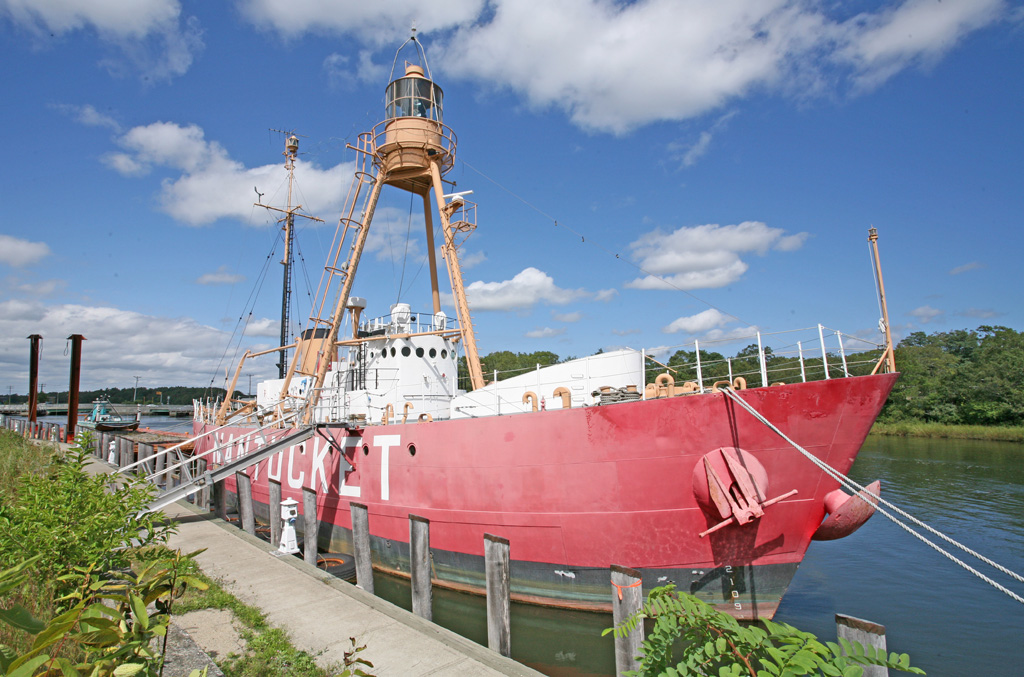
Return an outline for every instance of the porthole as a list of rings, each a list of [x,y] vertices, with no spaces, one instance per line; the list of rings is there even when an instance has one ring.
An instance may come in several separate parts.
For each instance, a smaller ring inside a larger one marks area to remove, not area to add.
[[[363,445],[362,449],[364,454],[364,455],[368,456],[369,452],[369,448],[368,445]]]
[[[408,346],[404,346],[401,351],[403,357],[409,357],[411,354],[411,350]]]
[[[446,349],[442,349],[441,354],[442,359],[447,358],[448,352]]]
[[[424,352],[423,348],[419,347],[416,350],[416,356],[420,358],[424,357]]]
[[[391,357],[395,357],[396,355],[396,350],[393,346],[390,350],[390,353]]]
[[[417,451],[416,448],[415,444],[411,443],[407,446],[410,456],[415,456]]]
[[[437,353],[436,349],[432,347],[429,351],[429,357],[432,358],[436,357]]]

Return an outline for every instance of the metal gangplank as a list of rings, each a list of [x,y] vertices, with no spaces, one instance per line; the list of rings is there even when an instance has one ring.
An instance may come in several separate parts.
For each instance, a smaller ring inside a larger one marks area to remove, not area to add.
[[[176,501],[198,492],[202,489],[248,468],[291,446],[307,440],[316,432],[317,424],[304,425],[292,433],[268,443],[266,433],[272,429],[278,430],[281,423],[297,417],[298,413],[292,412],[280,420],[252,430],[241,436],[215,446],[199,455],[185,456],[182,452],[182,448],[216,432],[227,425],[207,431],[162,451],[155,455],[120,468],[115,474],[123,474],[140,467],[148,468],[156,456],[166,455],[168,459],[166,467],[145,477],[147,481],[158,484],[162,475],[165,486],[169,484],[173,471],[178,470],[181,476],[181,483],[162,492],[144,509],[143,513],[154,512]],[[226,448],[255,437],[263,442],[258,448],[243,455],[228,463],[194,476],[190,469],[196,461],[205,458],[214,458],[216,453]]]

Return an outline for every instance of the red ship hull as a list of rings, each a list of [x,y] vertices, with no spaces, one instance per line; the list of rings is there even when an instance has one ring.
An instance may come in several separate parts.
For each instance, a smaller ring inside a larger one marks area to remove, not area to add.
[[[429,519],[436,584],[482,592],[484,533],[502,536],[511,542],[513,598],[548,605],[607,610],[610,606],[609,566],[615,564],[641,570],[645,589],[671,582],[740,618],[771,618],[825,513],[824,496],[839,486],[787,443],[719,392],[609,405],[470,419],[367,426],[359,430],[329,430],[345,457],[317,436],[249,469],[258,513],[267,518],[268,478],[281,482],[283,496],[302,501],[302,487],[316,489],[319,520],[330,524],[330,549],[351,552],[351,501],[368,506],[374,567],[395,573],[408,573],[409,514]],[[738,394],[798,444],[842,473],[847,473],[898,375],[884,374],[743,390]],[[702,538],[698,535],[721,521],[694,498],[706,453],[729,446],[750,454],[763,466],[768,480],[761,488],[769,499],[796,490],[795,494],[765,508],[763,516],[743,525],[732,524]],[[197,454],[248,433],[250,429],[228,427],[198,441]],[[227,447],[213,462],[228,461],[249,450],[246,443]],[[213,427],[196,422],[196,435]]]

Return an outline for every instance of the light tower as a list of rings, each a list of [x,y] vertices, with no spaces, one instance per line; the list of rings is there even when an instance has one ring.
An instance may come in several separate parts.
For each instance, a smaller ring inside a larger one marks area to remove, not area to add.
[[[281,393],[283,399],[294,371],[315,376],[311,405],[315,405],[331,364],[336,360],[335,345],[361,255],[364,249],[378,199],[384,186],[391,186],[420,196],[423,201],[433,309],[435,315],[441,311],[440,294],[435,254],[433,216],[435,212],[440,220],[443,242],[441,246],[457,311],[462,343],[473,389],[484,386],[474,332],[458,257],[456,235],[475,229],[475,205],[461,198],[446,201],[443,176],[453,167],[456,150],[456,135],[443,121],[443,91],[431,78],[425,55],[414,34],[399,50],[412,42],[423,65],[406,63],[404,73],[396,78],[393,73],[385,92],[385,119],[368,132],[360,135],[356,151],[360,153],[361,169],[357,171],[341,221],[342,229],[328,262],[328,292],[322,295],[311,316],[312,328],[304,331]],[[315,371],[306,371],[309,365],[315,365]]]

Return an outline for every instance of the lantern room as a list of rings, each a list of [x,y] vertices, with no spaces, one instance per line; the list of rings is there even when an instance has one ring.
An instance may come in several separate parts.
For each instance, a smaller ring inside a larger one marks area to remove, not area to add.
[[[443,122],[443,93],[440,87],[425,77],[422,69],[419,65],[407,64],[406,75],[390,83],[387,88],[385,96],[386,108],[385,113],[386,119],[406,117],[424,118],[438,122]]]

